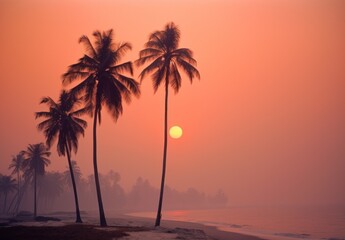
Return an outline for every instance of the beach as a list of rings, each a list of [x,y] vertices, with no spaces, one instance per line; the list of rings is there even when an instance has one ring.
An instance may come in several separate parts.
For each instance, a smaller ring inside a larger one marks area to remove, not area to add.
[[[75,212],[53,212],[41,213],[42,217],[34,221],[31,212],[25,212],[14,218],[7,216],[0,216],[0,233],[1,239],[33,239],[37,240],[44,239],[54,240],[59,239],[88,239],[92,240],[121,239],[127,240],[142,239],[184,239],[189,240],[193,239],[234,240],[258,240],[262,239],[273,240],[345,240],[344,227],[344,207],[333,208],[327,207],[308,208],[294,207],[275,208],[259,207],[235,207],[223,209],[183,210],[164,211],[160,227],[154,227],[155,219],[155,212],[130,212],[122,210],[106,212],[108,227],[99,228],[98,211],[81,211],[83,224],[75,224]]]
[[[53,217],[49,217],[40,221],[34,221],[32,217],[20,218],[2,218],[0,230],[1,239],[6,240],[14,240],[23,239],[27,240],[36,239],[34,240],[47,239],[51,240],[60,239],[76,239],[95,240],[99,239],[105,240],[109,239],[138,240],[162,240],[183,239],[190,240],[194,239],[213,240],[260,240],[259,237],[236,233],[220,231],[215,227],[195,223],[175,221],[169,221],[163,220],[160,227],[154,227],[154,220],[147,218],[135,217],[122,215],[118,218],[108,218],[108,227],[101,227],[96,223],[96,219],[92,217],[86,217],[83,224],[77,224],[73,222],[71,214],[57,214]]]

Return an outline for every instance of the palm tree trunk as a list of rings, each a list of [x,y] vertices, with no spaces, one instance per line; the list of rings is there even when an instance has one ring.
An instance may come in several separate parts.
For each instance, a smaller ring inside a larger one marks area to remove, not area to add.
[[[100,222],[100,226],[104,227],[107,226],[104,210],[103,205],[102,199],[100,186],[98,173],[97,160],[97,146],[96,139],[97,139],[96,135],[96,131],[98,115],[98,104],[96,104],[94,116],[93,135],[93,157],[94,173],[96,189],[98,202],[99,208]]]
[[[37,216],[37,193],[36,194],[37,190],[37,179],[36,168],[34,171],[34,218],[38,217]]]
[[[160,226],[161,218],[162,214],[161,214],[163,198],[165,182],[166,164],[167,148],[168,140],[167,136],[168,130],[168,91],[169,83],[170,82],[166,81],[165,98],[165,110],[164,129],[164,141],[163,160],[163,164],[162,175],[160,193],[159,202],[155,226]]]
[[[81,216],[80,217],[79,203],[78,198],[76,185],[74,176],[73,169],[70,157],[70,151],[68,147],[67,142],[65,146],[66,150],[67,156],[69,166],[70,174],[71,176],[73,189],[75,201],[76,213],[76,223],[82,223]]]
[[[18,185],[17,200],[17,204],[19,204],[20,189],[20,173],[18,169],[17,173]],[[18,214],[18,210],[15,210],[16,214]]]

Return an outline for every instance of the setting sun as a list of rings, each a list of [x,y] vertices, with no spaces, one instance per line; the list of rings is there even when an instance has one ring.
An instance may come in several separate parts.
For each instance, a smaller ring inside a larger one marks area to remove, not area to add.
[[[178,126],[173,126],[172,128],[171,126],[169,133],[172,138],[177,139],[181,137],[183,133],[182,128]]]

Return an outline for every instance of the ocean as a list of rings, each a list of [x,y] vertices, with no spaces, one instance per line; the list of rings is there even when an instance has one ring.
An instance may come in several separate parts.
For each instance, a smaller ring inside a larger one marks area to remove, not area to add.
[[[235,232],[253,235],[262,237],[266,239],[287,239],[338,240],[345,240],[345,206],[339,207],[332,206],[308,207],[231,207],[223,209],[199,210],[185,210],[163,211],[162,216],[163,220],[172,220],[199,223],[210,226],[214,226],[223,231]],[[128,215],[141,217],[155,218],[155,212],[136,212]]]

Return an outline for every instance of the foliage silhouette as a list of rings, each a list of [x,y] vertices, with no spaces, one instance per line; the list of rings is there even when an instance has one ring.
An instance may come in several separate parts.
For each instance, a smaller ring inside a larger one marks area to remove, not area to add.
[[[33,180],[34,188],[34,216],[36,219],[37,215],[37,177],[45,174],[45,167],[49,165],[51,161],[47,158],[52,154],[48,151],[46,146],[42,143],[37,143],[39,144],[29,144],[27,148],[27,150],[23,151],[24,160],[23,164],[25,171],[26,176],[32,179]]]
[[[18,206],[19,204],[21,192],[21,173],[23,169],[23,164],[24,158],[22,153],[20,153],[18,154],[12,158],[12,160],[9,166],[9,169],[12,169],[12,171],[11,175],[17,175],[17,200],[16,205]]]
[[[7,212],[6,211],[7,201],[8,192],[9,193],[15,190],[17,185],[14,179],[10,176],[7,176],[3,175],[5,176],[0,176],[0,191],[4,194],[4,198],[3,213]]]
[[[165,83],[165,102],[164,135],[163,164],[161,186],[158,208],[155,226],[160,226],[162,203],[163,199],[166,165],[167,147],[168,141],[167,137],[168,127],[168,99],[169,87],[170,85],[176,94],[181,86],[182,78],[179,71],[180,68],[186,73],[191,83],[195,77],[200,79],[200,75],[198,71],[195,67],[196,65],[196,61],[193,57],[192,51],[187,48],[178,48],[180,37],[180,32],[177,26],[173,23],[168,23],[162,31],[156,31],[151,34],[148,41],[145,45],[145,49],[140,51],[139,58],[135,63],[139,66],[143,65],[149,62],[149,65],[144,68],[140,75],[141,82],[147,75],[152,75],[154,92],[156,92],[161,84]]]
[[[112,117],[116,121],[123,111],[122,101],[129,103],[131,100],[131,95],[140,96],[139,84],[133,79],[122,74],[123,73],[129,73],[133,76],[133,68],[131,62],[119,63],[122,57],[127,51],[131,49],[131,45],[127,42],[118,44],[113,42],[113,29],[104,32],[96,31],[93,34],[95,41],[93,45],[87,36],[83,36],[78,40],[86,46],[86,54],[75,64],[69,66],[68,70],[63,76],[63,83],[68,84],[78,79],[82,79],[82,81],[70,90],[75,95],[81,95],[86,106],[90,110],[90,114],[93,115],[93,160],[95,181],[101,226],[107,226],[103,205],[98,173],[97,158],[97,122],[101,124],[101,112],[103,105],[107,108]]]
[[[49,97],[45,97],[40,101],[49,107],[49,112],[36,112],[36,118],[46,118],[42,122],[38,124],[38,129],[43,131],[46,138],[46,145],[50,148],[53,142],[57,139],[57,151],[59,156],[63,155],[63,156],[67,155],[69,170],[73,188],[76,211],[76,222],[81,224],[82,220],[80,214],[79,204],[72,163],[71,162],[71,151],[77,152],[78,144],[78,138],[80,135],[84,135],[84,130],[87,126],[87,122],[79,117],[79,116],[87,111],[87,108],[82,108],[75,111],[75,106],[78,102],[75,96],[67,93],[66,91],[62,91],[60,95],[59,102],[56,103],[54,100]]]
[[[59,172],[48,172],[44,175],[39,177],[38,188],[38,194],[40,201],[44,207],[49,207],[49,206],[54,204],[55,200],[63,193],[64,183],[63,178],[63,174]]]

